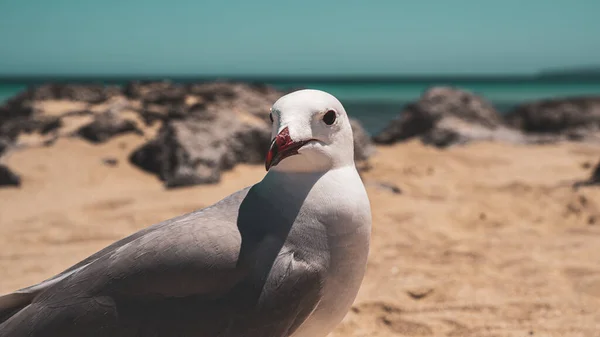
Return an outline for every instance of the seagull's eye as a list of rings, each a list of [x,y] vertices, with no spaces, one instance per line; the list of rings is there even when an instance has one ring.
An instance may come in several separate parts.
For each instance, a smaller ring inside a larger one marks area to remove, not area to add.
[[[272,113],[269,113],[269,117],[271,122],[273,123],[274,121]]]
[[[336,115],[335,111],[331,110],[328,110],[323,117],[324,124],[331,125],[335,122],[336,118]]]

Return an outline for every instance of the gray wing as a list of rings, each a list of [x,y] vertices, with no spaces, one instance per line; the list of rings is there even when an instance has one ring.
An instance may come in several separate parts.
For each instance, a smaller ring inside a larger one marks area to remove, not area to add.
[[[225,220],[229,217],[235,219],[233,213],[224,212],[221,210],[230,210],[235,211],[251,187],[247,187],[231,195],[210,207],[169,219],[141,230],[115,242],[56,275],[33,286],[21,289],[17,292],[22,293],[35,292],[35,290],[46,287],[52,284],[57,280],[61,279],[78,269],[89,264],[94,261],[137,239],[147,234],[175,225],[181,221],[198,220],[204,216],[208,220],[212,217],[216,217],[221,221]]]
[[[104,256],[111,253],[116,249],[146,234],[159,229],[177,220],[177,217],[149,227],[139,231],[114,243],[95,253],[60,273],[49,278],[37,284],[24,288],[18,290],[12,293],[0,296],[0,324],[13,314],[27,305],[38,295],[45,290],[49,288],[78,270],[86,266]]]
[[[232,263],[226,259],[232,259],[231,251],[235,250],[239,237],[235,237],[236,230],[235,221],[239,205],[248,192],[249,187],[235,193],[210,207],[174,218],[165,221],[148,227],[114,243],[60,273],[40,283],[0,297],[0,324],[17,311],[28,305],[39,295],[69,278],[73,278],[75,274],[84,277],[94,270],[105,268],[126,267],[129,262],[143,269],[143,263],[150,264],[155,261],[149,261],[149,257],[157,251],[166,243],[183,238],[188,241],[193,240],[196,245],[203,240],[208,242],[209,248],[202,242],[206,251],[210,250],[211,242],[218,242],[229,248],[229,255],[221,254],[222,260],[209,254],[203,255],[212,265],[220,263],[227,265]],[[167,256],[172,253],[179,254],[171,248],[164,250],[165,264],[174,259]],[[194,230],[196,236],[185,237],[186,232]],[[225,232],[233,235],[215,239],[214,236],[225,236]],[[221,248],[212,246],[212,248],[222,252]],[[157,240],[153,246],[151,240]],[[222,271],[227,268],[221,266]],[[162,267],[166,267],[163,263]]]
[[[300,263],[282,249],[285,239],[277,233],[270,233],[259,226],[242,230],[238,226],[237,221],[240,204],[249,191],[245,189],[206,209],[185,215],[150,227],[118,242],[91,256],[52,279],[32,288],[36,297],[21,304],[16,313],[4,323],[0,323],[0,336],[36,335],[53,336],[97,335],[132,336],[184,336],[200,333],[206,336],[221,336],[225,334],[253,331],[262,336],[283,336],[297,328],[312,311],[320,298],[322,271],[310,264]],[[245,299],[255,291],[259,298],[254,307],[246,305],[254,303]],[[242,240],[246,241],[246,254],[241,258]],[[76,331],[72,322],[77,322],[82,331]],[[253,214],[262,214],[257,209]]]
[[[8,306],[7,303],[18,301],[19,298],[24,299],[33,297],[54,284],[68,276],[74,272],[108,254],[112,254],[117,249],[143,236],[170,226],[176,225],[179,221],[184,221],[196,218],[201,214],[212,209],[219,209],[223,207],[227,209],[235,204],[239,204],[250,188],[243,189],[214,205],[205,209],[202,209],[195,212],[175,217],[153,225],[141,230],[113,243],[70,267],[60,273],[49,278],[35,285],[20,289],[11,294],[0,296],[0,313],[4,307]],[[15,298],[9,302],[9,297]],[[0,322],[2,321],[0,314]]]

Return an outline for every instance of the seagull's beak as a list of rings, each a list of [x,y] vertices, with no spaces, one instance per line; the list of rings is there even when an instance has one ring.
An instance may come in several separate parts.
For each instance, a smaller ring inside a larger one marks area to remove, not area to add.
[[[267,154],[265,163],[265,167],[267,171],[273,166],[275,166],[282,160],[287,157],[298,154],[298,150],[309,141],[293,141],[290,136],[288,127],[284,127],[280,132],[272,141],[269,150]]]

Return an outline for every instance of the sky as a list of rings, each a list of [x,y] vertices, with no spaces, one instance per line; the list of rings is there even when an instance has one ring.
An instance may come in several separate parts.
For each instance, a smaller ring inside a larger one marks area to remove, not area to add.
[[[476,74],[530,74],[541,69],[600,65],[600,0],[594,0],[411,0],[302,0],[295,1],[273,0],[95,0],[0,0],[0,75],[201,75],[421,75]]]

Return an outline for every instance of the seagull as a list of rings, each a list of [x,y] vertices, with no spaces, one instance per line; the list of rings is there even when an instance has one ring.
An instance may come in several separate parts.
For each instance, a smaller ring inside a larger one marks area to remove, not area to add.
[[[353,135],[347,113],[337,98],[324,91],[305,89],[284,95],[273,104],[269,114],[272,124],[272,140],[265,162],[267,172],[261,181],[234,193],[212,205],[147,227],[108,246],[55,276],[40,283],[0,297],[0,337],[233,337],[324,337],[339,324],[355,300],[366,270],[372,219],[369,199],[354,163]]]

